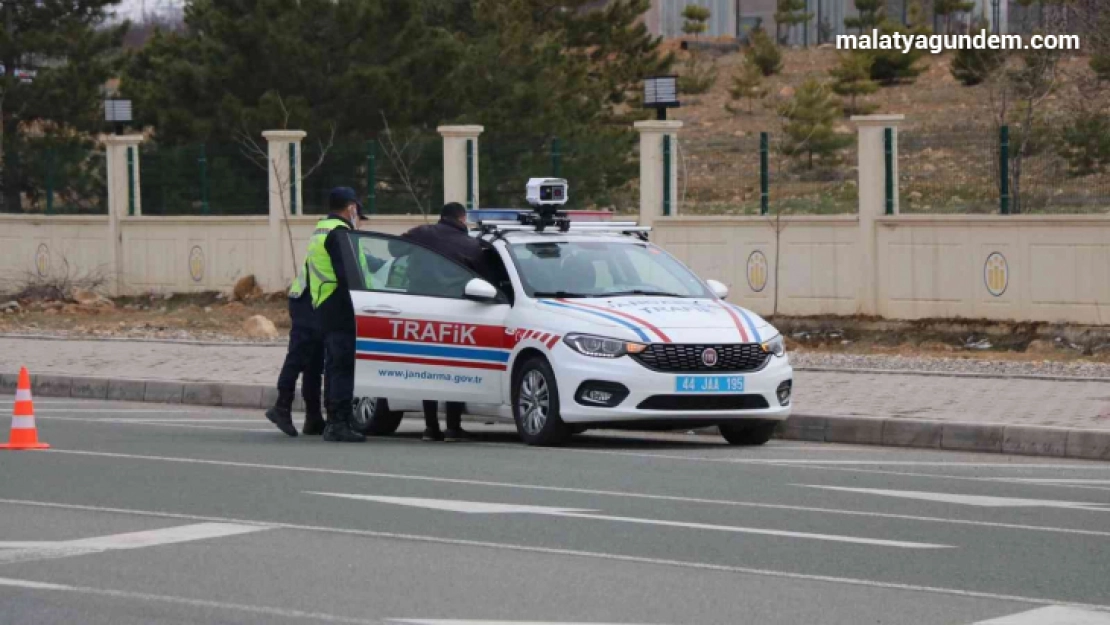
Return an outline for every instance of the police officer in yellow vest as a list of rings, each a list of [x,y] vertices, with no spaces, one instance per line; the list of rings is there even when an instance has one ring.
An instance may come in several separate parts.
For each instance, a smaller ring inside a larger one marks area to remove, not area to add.
[[[332,190],[329,196],[329,215],[318,223],[310,241],[306,262],[307,270],[307,289],[323,333],[326,352],[326,400],[327,422],[323,434],[324,440],[334,442],[364,442],[366,437],[352,429],[355,361],[355,318],[341,248],[343,241],[342,231],[355,229],[358,220],[363,219],[362,208],[353,189],[346,187],[339,187]],[[366,270],[362,267],[353,267],[354,271]]]

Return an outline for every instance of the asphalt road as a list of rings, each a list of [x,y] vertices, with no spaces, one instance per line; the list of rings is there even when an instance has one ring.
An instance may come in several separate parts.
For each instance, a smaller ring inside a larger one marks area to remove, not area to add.
[[[1030,458],[779,442],[752,449],[727,447],[718,438],[688,435],[586,434],[564,449],[525,448],[505,426],[471,426],[483,440],[466,444],[421,443],[418,420],[409,419],[400,435],[347,446],[281,436],[257,411],[45,399],[36,401],[40,436],[54,447],[46,452],[0,452],[0,619],[1,623],[391,623],[500,622],[728,624],[737,623],[880,623],[941,624],[1110,623],[1110,464]],[[0,411],[10,411],[12,397],[0,397]]]

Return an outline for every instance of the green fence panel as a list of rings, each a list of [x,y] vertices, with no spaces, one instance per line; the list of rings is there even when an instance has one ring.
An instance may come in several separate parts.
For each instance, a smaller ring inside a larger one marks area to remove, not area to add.
[[[269,181],[268,164],[260,157],[250,153],[240,145],[228,143],[176,145],[162,145],[151,142],[145,142],[139,146],[140,164],[140,188],[144,215],[268,215]]]
[[[986,127],[936,129],[905,127],[898,130],[899,170],[898,190],[900,214],[949,214],[954,213],[997,214],[999,204],[999,156],[997,132]]]
[[[88,141],[77,139],[46,137],[21,141],[9,147],[4,159],[4,165],[0,170],[0,213],[74,214],[107,214],[106,158],[104,149]]]
[[[304,214],[322,215],[328,212],[327,198],[331,189],[338,186],[352,187],[358,196],[367,198],[366,209],[375,215],[403,215],[438,214],[443,195],[442,176],[442,138],[434,132],[395,132],[393,139],[385,137],[368,141],[363,139],[340,141],[322,151],[321,145],[307,141],[303,143],[301,153]]]

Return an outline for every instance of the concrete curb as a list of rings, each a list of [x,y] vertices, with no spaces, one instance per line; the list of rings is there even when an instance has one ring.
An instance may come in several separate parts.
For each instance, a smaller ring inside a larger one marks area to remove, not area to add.
[[[1110,430],[1076,429],[990,423],[975,423],[892,418],[880,418],[798,414],[791,417],[776,429],[775,438],[802,441],[985,452],[1095,460],[1110,460]],[[161,380],[117,379],[59,375],[37,375],[32,378],[32,393],[39,397],[119,400],[126,401],[262,409],[271,406],[276,398],[276,389],[267,385],[231,384],[208,382],[173,382]],[[14,394],[18,375],[0,373],[0,394]],[[303,403],[299,398],[294,408],[303,410]]]
[[[926,371],[907,369],[846,368],[796,365],[792,369],[797,372],[834,373],[883,375],[908,375],[932,377],[944,377],[982,379],[1011,379],[1041,381],[1072,382],[1093,382],[1110,383],[1110,378],[1104,377],[1088,377],[1057,375],[1016,374],[969,372],[954,372]]]

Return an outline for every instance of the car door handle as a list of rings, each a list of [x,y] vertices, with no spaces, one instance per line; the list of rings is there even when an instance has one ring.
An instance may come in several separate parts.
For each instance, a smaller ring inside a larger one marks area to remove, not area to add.
[[[401,314],[401,310],[388,306],[375,306],[373,307],[364,307],[360,309],[362,313],[373,315],[397,315]]]

